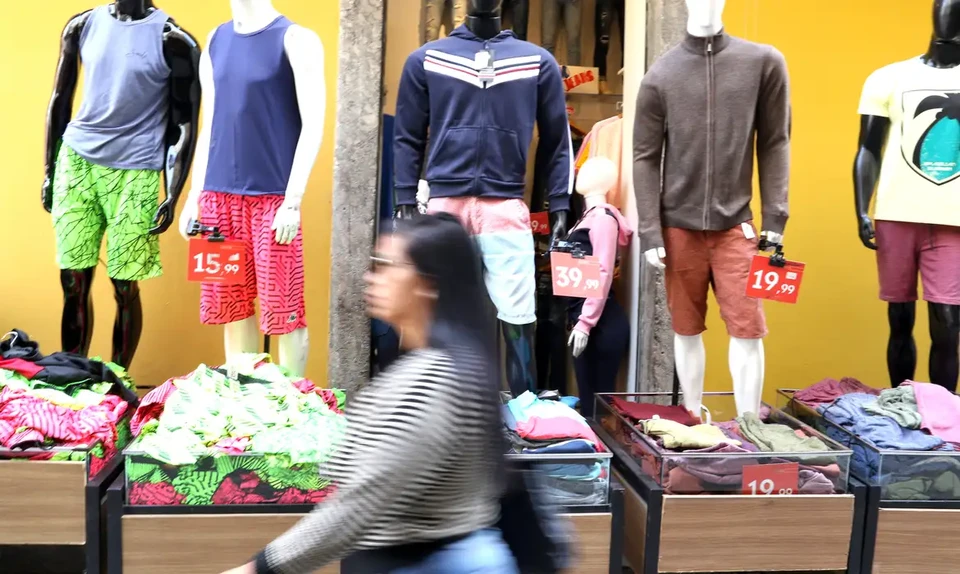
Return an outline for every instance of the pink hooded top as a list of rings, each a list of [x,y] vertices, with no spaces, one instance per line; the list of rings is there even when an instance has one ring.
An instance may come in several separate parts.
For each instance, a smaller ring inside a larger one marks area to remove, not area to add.
[[[617,207],[607,203],[602,203],[588,210],[570,232],[579,229],[588,231],[594,257],[598,259],[600,268],[603,297],[585,299],[578,322],[574,328],[588,335],[597,323],[602,313],[612,284],[618,249],[628,245],[634,231]]]

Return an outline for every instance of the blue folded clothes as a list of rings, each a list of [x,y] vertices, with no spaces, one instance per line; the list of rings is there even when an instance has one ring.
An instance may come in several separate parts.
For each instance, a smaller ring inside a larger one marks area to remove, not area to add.
[[[575,454],[596,453],[596,445],[591,441],[584,439],[573,439],[538,448],[527,448],[523,449],[523,454]]]

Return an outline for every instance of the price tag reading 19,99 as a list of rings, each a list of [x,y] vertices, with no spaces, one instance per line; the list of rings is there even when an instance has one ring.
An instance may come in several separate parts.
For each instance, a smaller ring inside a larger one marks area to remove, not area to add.
[[[556,252],[551,252],[552,287],[554,296],[581,298],[597,298],[605,296],[601,291],[601,277],[599,261],[595,257],[589,256],[577,259],[568,253]]]
[[[799,464],[795,463],[769,464],[764,464],[744,466],[742,474],[742,493],[749,495],[792,495],[798,492],[798,480]]]
[[[550,235],[550,226],[548,212],[536,212],[531,214],[530,218],[531,224],[531,229],[534,235]]]
[[[750,270],[747,284],[746,295],[753,298],[765,299],[792,304],[797,302],[805,266],[803,263],[787,261],[783,267],[771,265],[770,258],[762,255],[756,255],[753,259]]]
[[[189,258],[187,280],[194,282],[203,282],[223,284],[237,284],[245,281],[247,261],[245,255],[243,242],[226,240],[222,241],[212,241],[196,238],[189,241]]]

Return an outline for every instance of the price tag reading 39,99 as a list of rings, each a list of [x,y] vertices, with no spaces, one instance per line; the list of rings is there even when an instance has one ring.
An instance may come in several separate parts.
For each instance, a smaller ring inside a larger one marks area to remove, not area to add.
[[[798,483],[799,463],[792,463],[745,465],[742,470],[742,493],[749,495],[792,495],[798,493]]]
[[[773,301],[793,304],[797,302],[805,266],[803,263],[787,261],[785,267],[771,266],[769,257],[761,255],[755,255],[750,268],[747,285],[746,295],[753,298],[766,299]]]
[[[581,298],[597,298],[605,296],[601,291],[601,277],[599,261],[594,256],[586,256],[582,258],[575,258],[570,253],[550,252],[553,296]]]
[[[212,241],[196,238],[189,241],[189,254],[187,280],[194,282],[204,282],[230,285],[244,282],[246,278],[246,271],[247,261],[245,255],[243,242],[227,240],[223,241]]]

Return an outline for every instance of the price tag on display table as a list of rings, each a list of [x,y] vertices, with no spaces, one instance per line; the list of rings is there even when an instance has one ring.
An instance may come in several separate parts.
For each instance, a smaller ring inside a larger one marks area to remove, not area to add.
[[[227,240],[221,241],[211,241],[199,238],[190,239],[187,280],[194,282],[205,282],[231,285],[242,283],[246,277],[246,267],[248,263],[245,256],[243,242]]]
[[[742,476],[742,493],[749,495],[792,495],[798,493],[798,479],[799,463],[783,463],[781,464],[765,464],[744,466]]]
[[[530,214],[531,225],[531,229],[534,235],[550,235],[550,229],[549,216],[548,212],[536,212]]]
[[[773,301],[793,304],[797,302],[804,271],[805,264],[797,262],[786,261],[783,267],[771,264],[770,258],[763,255],[756,255],[753,259],[748,278],[746,295],[753,298],[766,299]]]
[[[594,256],[575,257],[569,253],[557,252],[550,252],[553,296],[581,298],[598,298],[606,296],[601,291],[601,277],[599,261]]]

